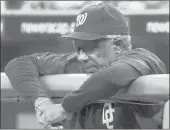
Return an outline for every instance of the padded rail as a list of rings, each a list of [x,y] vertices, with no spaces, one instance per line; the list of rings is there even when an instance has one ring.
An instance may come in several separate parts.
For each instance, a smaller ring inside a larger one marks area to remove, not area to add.
[[[169,74],[162,74],[160,75],[152,75],[142,76],[132,83],[128,90],[123,89],[120,91],[114,96],[108,99],[107,100],[108,102],[108,100],[113,101],[113,99],[115,100],[136,101],[140,101],[154,103],[154,102],[159,103],[157,102],[163,101],[164,104],[166,102],[165,101],[169,100]],[[62,98],[63,97],[70,92],[75,90],[79,88],[91,75],[87,74],[61,74],[59,75],[52,75],[44,76],[40,78],[41,83],[46,89],[51,97],[55,97],[54,98],[58,97]],[[19,95],[13,88],[8,78],[5,73],[1,73],[1,100],[18,99],[18,96],[22,101],[22,97],[19,97]],[[104,103],[106,100],[103,100]]]

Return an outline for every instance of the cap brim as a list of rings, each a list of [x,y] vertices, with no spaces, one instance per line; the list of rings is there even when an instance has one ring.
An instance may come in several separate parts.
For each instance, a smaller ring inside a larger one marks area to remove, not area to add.
[[[94,33],[90,33],[80,32],[75,32],[62,36],[60,37],[62,38],[75,39],[84,40],[94,40],[102,38],[106,36],[106,35]]]

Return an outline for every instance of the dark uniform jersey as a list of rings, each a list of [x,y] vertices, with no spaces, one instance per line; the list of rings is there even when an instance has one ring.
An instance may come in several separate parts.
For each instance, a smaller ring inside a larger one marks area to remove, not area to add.
[[[62,104],[67,111],[72,112],[77,111],[81,109],[81,112],[74,115],[79,122],[70,124],[79,128],[83,128],[90,129],[94,128],[111,129],[126,129],[124,128],[132,129],[141,128],[134,112],[135,111],[141,112],[145,117],[150,118],[154,115],[149,113],[155,113],[152,111],[152,107],[146,106],[141,109],[141,105],[128,104],[116,102],[114,103],[97,104],[93,103],[84,107],[83,106],[90,102],[94,102],[99,99],[105,99],[113,95],[117,92],[122,88],[127,88],[134,80],[140,76],[152,74],[166,74],[166,68],[164,64],[158,57],[148,51],[144,49],[135,49],[131,51],[117,57],[118,59],[110,63],[110,67],[106,68],[101,71],[97,72],[89,79],[83,84],[79,90],[73,92],[66,97],[65,98]],[[147,126],[147,123],[145,128],[156,128],[148,124]],[[153,109],[159,110],[161,106],[158,106]],[[81,117],[86,117],[85,119]],[[78,100],[81,99],[81,102]]]
[[[62,104],[65,109],[69,112],[74,112],[75,114],[73,119],[69,123],[69,128],[123,128],[135,128],[135,119],[131,110],[128,105],[116,103],[108,103],[102,104],[94,103],[87,105],[88,104],[102,98],[106,98],[117,92],[120,87],[126,87],[130,84],[137,78],[142,75],[155,74],[159,74],[166,73],[165,65],[159,58],[150,52],[144,49],[135,49],[122,55],[118,56],[117,60],[113,61],[110,65],[113,69],[113,73],[111,72],[109,77],[104,77],[105,79],[112,80],[112,83],[114,83],[114,87],[103,87],[105,86],[102,82],[102,80],[91,83],[89,79],[79,90],[75,91],[67,96],[64,100]],[[45,75],[59,74],[78,73],[85,73],[85,71],[77,59],[76,53],[75,52],[67,54],[60,55],[49,53],[44,53],[31,55],[27,56],[23,56],[16,58],[9,62],[5,68],[5,72],[7,75],[13,86],[20,94],[26,98],[33,98],[34,101],[37,97],[44,96],[48,97],[48,94],[42,86],[39,80],[39,77]]]
[[[48,52],[46,53],[37,53],[32,55],[22,56],[19,57],[12,60],[7,64],[5,68],[5,72],[11,82],[13,86],[21,96],[26,98],[30,98],[33,100],[39,97],[47,96],[48,98],[48,94],[45,90],[40,83],[39,78],[40,76],[58,74],[78,73],[82,73],[85,71],[84,70],[79,63],[78,61],[77,63],[77,58],[76,53],[60,54],[55,54]]]

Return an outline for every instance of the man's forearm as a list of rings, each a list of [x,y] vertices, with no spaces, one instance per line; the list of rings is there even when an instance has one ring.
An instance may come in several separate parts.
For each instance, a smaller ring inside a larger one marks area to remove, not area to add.
[[[121,88],[129,86],[133,81],[141,75],[138,71],[129,65],[125,64],[119,64],[117,65],[112,67],[106,68],[98,72],[97,72],[84,83],[78,90],[74,91],[65,97],[63,102],[62,103],[63,108],[68,112],[74,112],[78,111],[86,105],[90,103],[92,103],[102,99],[106,99],[112,96],[118,92]]]

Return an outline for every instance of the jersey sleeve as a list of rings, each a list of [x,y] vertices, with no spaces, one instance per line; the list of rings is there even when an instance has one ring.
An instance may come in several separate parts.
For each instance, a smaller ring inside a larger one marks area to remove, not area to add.
[[[37,60],[35,62],[36,65],[38,70],[41,75],[46,75],[57,74],[61,74],[65,73],[66,68],[68,63],[72,61],[70,60],[74,60],[75,56],[74,53],[62,54],[45,53],[44,53],[43,55],[39,56],[37,56]]]
[[[36,54],[27,56],[23,56],[16,58],[12,60],[7,64],[5,68],[5,72],[9,79],[13,87],[19,94],[21,96],[27,99],[32,98],[30,99],[34,100],[39,97],[49,97],[48,93],[47,92],[43,87],[40,82],[39,80],[40,76],[47,75],[64,73],[65,67],[68,62],[71,62],[71,60],[74,60],[74,54],[70,53],[70,54],[59,55],[57,54],[47,53],[44,53],[40,54]]]
[[[133,67],[125,63],[119,63],[117,64],[112,66],[101,70],[90,77],[78,90],[74,91],[66,96],[63,101],[62,104],[63,108],[67,111],[70,112],[74,112],[78,111],[86,105],[90,103],[93,103],[97,101],[102,99],[106,99],[112,96],[117,93],[120,89],[127,87],[137,78],[142,75]]]

